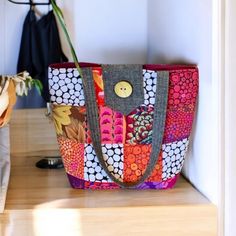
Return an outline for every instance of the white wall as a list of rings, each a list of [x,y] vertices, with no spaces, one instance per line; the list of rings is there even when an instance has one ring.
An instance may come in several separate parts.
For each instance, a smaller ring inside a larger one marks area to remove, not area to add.
[[[62,6],[65,13],[66,21],[70,30],[73,41],[76,46],[80,61],[85,61],[103,63],[145,63],[147,58],[147,0],[138,1],[136,0],[115,0],[117,1],[103,0],[98,1],[90,0],[71,0],[69,1],[64,1]]]
[[[17,63],[18,59],[19,50],[23,25],[24,20],[29,9],[29,5],[16,5],[11,3],[6,0],[0,0],[0,31],[1,35],[0,40],[0,74],[10,75],[12,74],[16,74]],[[30,97],[23,97],[18,99],[16,106],[17,108],[21,108],[25,106],[28,107],[38,107],[45,106],[43,99],[42,99],[35,90],[30,92]],[[41,12],[46,12],[49,8],[46,6],[42,6],[40,9]]]
[[[3,22],[1,23],[0,24],[1,24],[0,31],[0,35],[5,35],[5,31],[3,26],[5,25],[4,18],[5,18],[4,15],[4,2],[2,2],[4,1],[0,2],[0,22]],[[3,58],[4,52],[4,45],[5,45],[4,41],[4,37],[0,37],[0,56],[1,54],[0,59],[0,71],[3,72],[4,70],[4,56]]]
[[[58,0],[63,11],[72,39],[77,50],[80,61],[103,63],[145,63],[147,59],[147,0],[138,1],[134,0],[117,0],[112,2],[108,0],[92,1],[94,0],[67,0],[69,1]],[[18,57],[22,28],[24,19],[29,9],[29,5],[17,5],[10,3],[6,0],[0,0],[0,56],[0,74],[15,74]],[[70,56],[70,52],[62,35],[63,46],[67,55]],[[29,99],[18,101],[17,107],[22,107],[24,103],[28,103]],[[46,12],[48,8],[47,6],[40,6],[39,11]],[[44,2],[47,0],[39,0],[38,1]],[[34,96],[38,96],[35,92]]]
[[[0,32],[2,33],[0,39],[0,50],[1,56],[0,60],[1,64],[0,69],[0,74],[16,74],[16,68],[18,57],[20,43],[23,25],[24,20],[29,9],[29,5],[16,5],[11,3],[6,0],[0,0]],[[48,8],[46,7],[42,7],[41,10],[44,11]]]
[[[192,138],[193,142],[189,151],[189,156],[186,162],[184,172],[191,182],[211,200],[217,203],[218,163],[217,157],[213,155],[214,151],[214,144],[212,140],[214,117],[212,113],[212,60],[212,0],[167,0],[163,1],[159,0],[149,0],[148,21],[148,59],[149,63],[168,63],[179,62],[194,63],[199,66],[200,76],[200,84],[199,101],[196,120]]]
[[[235,156],[236,138],[235,126],[236,116],[236,103],[235,94],[236,82],[235,78],[236,70],[236,30],[235,26],[236,16],[236,0],[230,0],[226,2],[226,12],[225,16],[226,20],[225,29],[226,40],[225,44],[226,52],[225,69],[226,71],[225,78],[225,130],[225,181],[224,185],[225,201],[225,205],[223,206],[225,211],[225,236],[236,236],[236,227],[235,223],[236,215],[236,204],[235,200],[236,192],[236,160]]]
[[[80,61],[85,61],[103,63],[151,63],[170,63],[179,61],[198,64],[200,71],[200,91],[198,113],[192,139],[194,140],[189,152],[190,156],[185,165],[185,173],[194,184],[207,196],[213,201],[217,202],[217,177],[218,163],[213,153],[214,147],[212,136],[214,117],[212,113],[212,75],[211,71],[212,65],[212,9],[211,0],[144,0],[140,1],[134,0],[118,0],[114,1],[106,0],[95,1],[91,0],[71,0],[67,1],[57,0],[62,7],[71,36],[77,50]],[[0,0],[0,35],[0,56],[0,74],[15,74],[23,22],[29,6],[14,5],[4,0]],[[67,55],[70,54],[67,45],[63,39],[63,45]]]

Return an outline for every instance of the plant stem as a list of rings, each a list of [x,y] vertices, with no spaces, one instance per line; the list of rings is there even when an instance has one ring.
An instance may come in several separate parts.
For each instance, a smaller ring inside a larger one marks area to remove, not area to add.
[[[51,2],[54,14],[56,15],[60,24],[65,35],[70,48],[72,54],[73,60],[78,71],[80,75],[81,79],[83,79],[83,74],[81,69],[79,65],[78,57],[77,56],[74,48],[70,37],[64,20],[63,14],[61,10],[57,5],[55,1],[56,0],[51,0]]]

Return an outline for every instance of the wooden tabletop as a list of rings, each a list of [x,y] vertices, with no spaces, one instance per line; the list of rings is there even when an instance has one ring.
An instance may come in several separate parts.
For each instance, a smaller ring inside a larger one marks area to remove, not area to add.
[[[51,155],[57,154],[57,152],[49,152],[45,153],[18,154],[12,156],[12,167],[11,176],[5,211],[0,217],[0,236],[7,236],[93,236],[141,236],[145,235],[154,236],[217,236],[217,208],[212,204],[188,182],[184,178],[180,178],[175,188],[168,190],[144,190],[140,191],[134,190],[113,190],[101,191],[72,189],[69,184],[63,169],[59,170],[47,170],[37,169],[35,166],[36,161],[40,160],[44,154]]]
[[[58,147],[53,126],[45,117],[45,109],[15,110],[10,124],[11,130],[11,159],[12,163],[10,183],[6,203],[6,210],[0,217],[0,236],[119,236],[157,236],[217,236],[217,207],[211,203],[187,181],[181,176],[175,188],[168,190],[106,190],[80,190],[71,188],[64,170],[45,170],[36,168],[35,163],[45,156],[58,155]]]
[[[64,169],[55,170],[39,169],[35,167],[35,163],[42,158],[36,152],[36,155],[30,156],[22,155],[24,154],[12,156],[12,166],[10,183],[9,188],[6,205],[6,209],[31,209],[37,207],[76,208],[118,207],[153,206],[174,205],[209,204],[209,201],[195,189],[182,176],[179,180],[175,188],[168,190],[163,190],[159,191],[155,190],[111,190],[101,191],[72,189],[69,184]]]

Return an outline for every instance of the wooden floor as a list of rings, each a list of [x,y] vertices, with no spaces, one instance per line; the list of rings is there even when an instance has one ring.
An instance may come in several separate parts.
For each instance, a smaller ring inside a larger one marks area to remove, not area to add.
[[[207,236],[216,235],[216,207],[212,204],[196,190],[185,180],[182,177],[175,188],[171,190],[159,191],[155,191],[151,190],[147,191],[121,190],[103,191],[85,191],[72,189],[69,184],[63,170],[41,170],[34,167],[35,162],[41,158],[38,154],[31,156],[21,154],[12,156],[12,171],[6,206],[6,211],[0,216],[1,224],[0,236],[28,236],[66,235],[70,236],[79,235],[88,236],[99,235],[103,236],[118,235],[152,235]]]
[[[42,109],[34,112],[20,111],[15,112],[11,125],[14,129],[11,134],[12,154],[12,165],[11,176],[5,211],[0,217],[0,236],[123,236],[153,236],[217,236],[217,208],[211,203],[185,180],[181,178],[174,189],[162,191],[149,191],[122,190],[102,191],[80,190],[72,189],[67,180],[64,170],[42,170],[35,168],[35,164],[42,156],[58,154],[55,150],[57,146],[53,134],[53,128],[43,116]],[[39,140],[39,133],[44,134]],[[32,146],[38,142],[39,146]]]

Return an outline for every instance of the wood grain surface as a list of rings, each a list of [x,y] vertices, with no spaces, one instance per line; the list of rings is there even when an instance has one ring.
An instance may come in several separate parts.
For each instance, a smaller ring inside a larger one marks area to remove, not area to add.
[[[34,167],[35,162],[40,159],[40,156],[19,154],[12,156],[12,167],[11,176],[5,211],[0,217],[0,236],[58,236],[62,235],[75,236],[99,236],[154,235],[167,236],[171,235],[180,236],[217,236],[217,208],[212,204],[191,185],[182,176],[174,189],[161,191],[149,190],[142,191],[130,190],[93,191],[72,189],[63,170],[42,170]]]
[[[7,236],[117,236],[142,236],[146,235],[171,236],[217,236],[217,208],[212,204],[186,180],[181,177],[174,189],[161,191],[151,190],[138,191],[134,190],[111,190],[104,191],[80,190],[72,189],[69,184],[64,170],[44,170],[35,168],[35,163],[45,155],[54,155],[58,153],[53,127],[44,116],[44,111],[40,109],[32,111],[15,111],[11,124],[12,164],[10,181],[6,204],[6,210],[0,217],[0,236]]]
[[[58,150],[58,146],[56,138],[56,134],[55,132],[53,123],[45,116],[46,108],[44,109],[24,109],[14,110],[12,116],[10,124],[10,129],[11,151],[13,153],[31,153],[47,151]]]

